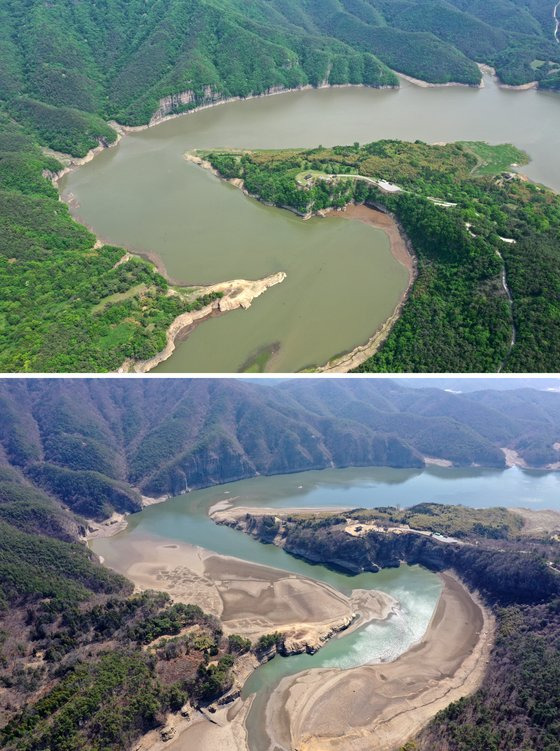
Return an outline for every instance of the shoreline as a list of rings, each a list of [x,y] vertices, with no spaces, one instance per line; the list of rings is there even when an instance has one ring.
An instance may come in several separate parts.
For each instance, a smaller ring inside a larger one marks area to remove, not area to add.
[[[377,223],[349,214],[358,210],[352,208],[353,204],[348,204],[346,218],[356,218],[386,232],[389,237],[393,257],[408,269],[409,281],[392,313],[373,333],[367,341],[342,354],[335,355],[328,362],[305,369],[305,371],[318,372],[346,373],[359,366],[376,352],[388,336],[392,328],[399,318],[407,301],[416,276],[415,257],[410,261],[405,258],[412,253],[401,250],[402,238],[398,239],[400,232],[382,220]],[[43,150],[66,163],[59,172],[46,174],[59,192],[59,200],[72,207],[72,197],[64,198],[60,188],[60,181],[65,175],[90,161],[103,150],[117,146],[126,134],[145,130],[171,119],[232,102],[291,93],[316,88],[390,88],[398,90],[399,86],[369,87],[362,84],[351,84],[335,85],[323,84],[317,87],[307,86],[268,92],[262,94],[222,99],[195,107],[185,112],[166,115],[141,126],[126,126],[113,121],[108,122],[117,134],[115,141],[109,144],[101,142],[84,156],[78,158],[48,149]],[[171,356],[181,336],[185,336],[207,318],[226,311],[219,306],[207,306],[196,315],[183,314],[171,323],[166,333],[166,345],[162,351],[147,361],[124,361],[115,373],[136,372],[143,373],[148,372]],[[136,256],[148,260],[167,281],[171,286],[190,286],[186,283],[180,283],[169,277],[164,263],[156,252],[136,253],[124,248],[125,254],[120,263]],[[410,82],[424,87],[461,86],[473,87],[473,85],[456,83],[432,84],[394,71],[397,75]],[[208,163],[198,157],[187,153],[185,158],[217,173]],[[247,195],[258,200],[258,196],[251,196],[239,181],[228,180]],[[495,75],[495,71],[487,66],[479,64],[481,72]],[[306,219],[312,215],[304,215],[287,206],[280,206]],[[251,286],[252,282],[245,280],[220,283],[225,286],[241,282]],[[533,83],[515,87],[507,87],[524,89],[533,87]],[[211,291],[221,285],[217,284],[201,289]],[[267,283],[271,276],[254,283]],[[104,244],[103,240],[96,235],[97,244]],[[76,221],[87,227],[77,216]],[[324,215],[333,214],[331,210]]]
[[[381,206],[373,205],[349,203],[341,209],[332,208],[303,214],[292,207],[275,204],[263,200],[258,195],[252,194],[245,188],[243,179],[237,178],[224,178],[209,161],[198,155],[195,150],[184,154],[184,159],[210,172],[222,181],[230,184],[240,190],[247,197],[278,209],[285,209],[294,213],[305,221],[314,216],[325,218],[336,217],[359,221],[382,231],[388,236],[392,257],[407,270],[408,276],[407,285],[401,294],[393,311],[379,327],[375,330],[366,343],[358,345],[349,351],[340,355],[336,355],[323,365],[310,367],[304,372],[317,372],[346,373],[362,364],[376,352],[389,335],[393,327],[398,320],[407,301],[417,276],[417,259],[411,244],[395,217]]]
[[[445,583],[443,590],[426,632],[420,640],[392,662],[366,665],[345,670],[327,668],[307,671],[282,679],[267,705],[266,722],[267,733],[277,748],[297,748],[303,751],[389,751],[405,743],[419,732],[436,713],[454,701],[475,691],[482,681],[493,642],[494,620],[489,610],[452,573],[439,574]],[[348,728],[341,735],[340,727]]]
[[[484,79],[482,78],[479,84],[472,84],[457,82],[434,83],[415,78],[407,74],[395,71],[393,71],[398,77],[412,84],[421,88],[438,88],[461,87],[477,89],[480,89],[485,87]]]
[[[175,280],[169,276],[163,260],[154,252],[138,253],[123,247],[124,253],[115,266],[119,266],[137,257],[149,261],[170,286],[191,286],[203,295],[222,291],[223,296],[198,310],[188,311],[176,317],[169,326],[166,332],[166,343],[163,349],[151,358],[143,361],[139,360],[127,359],[113,372],[120,374],[131,372],[142,373],[148,372],[170,357],[176,348],[176,342],[190,333],[201,323],[208,318],[241,308],[246,309],[250,307],[253,301],[269,288],[283,281],[286,277],[285,272],[281,271],[257,280],[228,280],[210,285],[191,285]],[[69,160],[68,164],[57,173],[46,175],[59,192],[59,201],[72,208],[72,197],[64,198],[60,189],[59,181],[68,173],[89,162],[99,153],[118,144],[123,136],[119,129],[116,141],[108,145],[100,144],[83,157],[77,158],[51,150],[43,150],[56,158]],[[75,221],[88,229],[97,238],[94,247],[100,247],[106,244],[88,225],[77,217],[73,217]],[[172,289],[167,294],[176,294]]]
[[[168,114],[156,118],[154,114],[148,123],[135,126],[131,126],[120,123],[115,120],[108,120],[107,124],[117,133],[115,141],[109,144],[100,143],[89,151],[84,157],[74,157],[69,154],[53,150],[47,147],[43,147],[44,152],[53,156],[63,163],[68,162],[61,171],[52,176],[51,180],[55,186],[63,176],[92,160],[100,152],[118,145],[121,140],[125,135],[143,131],[171,120],[230,103],[247,101],[285,94],[291,94],[303,91],[349,88],[365,88],[374,90],[400,90],[400,85],[392,85],[372,86],[365,84],[334,84],[322,83],[317,86],[307,85],[264,92],[260,94],[250,94],[244,97],[240,96],[223,98],[197,106],[182,112]],[[434,83],[415,78],[404,73],[391,69],[395,76],[421,88],[444,88],[449,87],[484,88],[484,79],[478,85],[456,82]],[[502,83],[498,77],[494,68],[484,63],[476,63],[481,72],[492,76],[495,80],[497,86],[509,89],[526,90],[539,87],[537,81],[530,82],[516,86]],[[167,97],[162,97],[161,101]]]
[[[496,69],[489,65],[484,63],[477,63],[478,67],[482,74],[491,76],[498,87],[503,89],[510,90],[525,91],[539,88],[538,81],[534,81],[523,84],[517,85],[506,84],[501,81],[496,73]]]
[[[166,345],[161,351],[148,360],[125,360],[117,370],[119,374],[132,372],[137,373],[145,373],[152,370],[171,356],[176,348],[176,344],[180,339],[184,338],[206,319],[241,308],[246,310],[251,306],[253,301],[270,288],[284,281],[287,273],[280,271],[262,279],[254,280],[234,280],[222,282],[206,287],[199,287],[202,294],[209,294],[213,292],[222,292],[223,296],[213,301],[199,310],[188,311],[175,318],[168,328],[166,334]]]
[[[388,236],[392,255],[397,262],[404,266],[408,274],[408,281],[392,313],[371,336],[366,343],[357,346],[349,352],[333,358],[327,363],[316,368],[313,372],[324,373],[346,373],[359,366],[376,353],[389,335],[393,327],[399,319],[417,278],[417,259],[411,244],[395,217],[377,207],[369,206],[365,204],[349,204],[341,211],[331,209],[324,213],[327,217],[337,215],[350,220],[360,221],[383,231]]]
[[[291,88],[280,87],[266,91],[260,94],[250,94],[246,96],[224,97],[186,110],[182,112],[171,113],[158,117],[154,114],[148,124],[137,126],[126,126],[112,121],[108,123],[116,130],[116,125],[124,132],[138,132],[179,117],[233,102],[244,101],[303,91],[343,88],[367,88],[375,90],[398,90],[400,85],[384,85],[376,86],[365,84],[331,84],[323,82],[317,86],[308,84]],[[167,97],[163,97],[160,101],[160,108],[162,101]],[[397,71],[391,71],[398,77]],[[182,92],[175,96],[179,96],[187,92]]]
[[[283,636],[281,651],[286,654],[314,653],[340,632],[347,634],[374,620],[383,621],[396,611],[397,603],[393,597],[377,590],[354,590],[349,597],[325,583],[262,563],[254,563],[235,556],[220,554],[186,542],[147,536],[137,539],[130,539],[122,544],[117,557],[111,561],[104,557],[103,563],[127,577],[139,592],[152,589],[167,592],[175,602],[196,602],[207,612],[221,619],[225,634],[237,633],[254,640],[265,634],[280,630]]]

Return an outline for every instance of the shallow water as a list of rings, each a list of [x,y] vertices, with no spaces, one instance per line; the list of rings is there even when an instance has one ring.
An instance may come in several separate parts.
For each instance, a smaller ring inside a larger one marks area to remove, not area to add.
[[[215,552],[274,567],[324,582],[347,594],[358,588],[377,589],[387,592],[398,600],[401,611],[384,622],[369,624],[348,635],[341,634],[313,656],[305,654],[287,658],[278,657],[257,669],[245,684],[243,695],[256,694],[247,722],[251,749],[257,751],[267,747],[264,723],[264,711],[268,697],[283,677],[309,669],[324,667],[346,668],[395,658],[421,637],[426,630],[441,590],[441,582],[437,576],[417,566],[352,575],[293,557],[274,545],[263,545],[241,532],[216,524],[207,516],[208,508],[219,501],[230,500],[234,505],[284,508],[329,506],[370,507],[388,504],[407,506],[426,501],[457,503],[478,507],[497,505],[560,509],[560,473],[531,471],[512,468],[504,470],[440,468],[434,467],[423,470],[380,468],[337,469],[255,478],[193,492],[147,508],[131,516],[127,530],[112,538],[91,541],[93,549],[105,558],[105,562],[122,570],[130,564],[127,540],[138,538],[146,544],[160,544],[163,539],[189,542]]]
[[[165,372],[229,372],[242,369],[264,350],[277,352],[268,362],[269,370],[292,371],[325,361],[366,341],[393,309],[406,284],[406,270],[392,258],[385,234],[370,227],[336,218],[304,222],[292,214],[258,204],[181,157],[187,149],[225,146],[254,148],[305,147],[390,138],[435,142],[463,139],[514,143],[528,152],[533,161],[522,171],[560,191],[560,95],[535,91],[500,90],[488,76],[483,90],[464,87],[420,88],[403,81],[401,91],[354,88],[312,90],[231,103],[171,120],[154,128],[128,135],[117,147],[105,151],[61,182],[64,197],[74,196],[80,206],[74,212],[104,239],[140,252],[156,252],[163,260],[170,276],[186,282],[206,283],[232,278],[257,278],[284,269],[289,278],[258,299],[251,309],[212,319],[199,326],[158,369]]]

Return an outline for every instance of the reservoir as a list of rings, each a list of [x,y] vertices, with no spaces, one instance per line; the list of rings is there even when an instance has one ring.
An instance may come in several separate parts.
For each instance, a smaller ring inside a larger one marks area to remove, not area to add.
[[[350,88],[310,90],[230,103],[170,120],[152,128],[127,135],[117,147],[106,150],[62,180],[61,188],[75,215],[105,240],[137,252],[157,254],[172,279],[193,285],[238,278],[254,279],[285,270],[288,279],[265,293],[248,311],[239,310],[204,322],[178,346],[174,354],[157,368],[162,372],[230,372],[255,368],[258,358],[271,371],[295,371],[319,364],[366,341],[394,309],[406,286],[407,271],[392,257],[386,234],[372,227],[338,218],[302,220],[291,213],[259,204],[182,157],[188,149],[219,147],[273,148],[340,144],[390,138],[436,142],[465,139],[512,143],[528,152],[532,162],[522,169],[530,177],[560,191],[560,97],[550,92],[501,90],[488,75],[483,89],[464,87],[420,88],[402,80],[401,90]]]
[[[255,671],[244,686],[244,696],[256,695],[246,721],[251,749],[264,748],[263,713],[270,695],[283,677],[313,668],[328,667],[346,668],[395,658],[423,636],[437,602],[441,586],[437,576],[419,567],[406,566],[353,576],[293,557],[274,545],[263,545],[242,532],[216,524],[208,517],[208,509],[217,502],[228,500],[234,505],[277,508],[399,505],[406,506],[429,501],[456,503],[477,507],[500,506],[560,509],[560,473],[535,471],[512,468],[505,470],[438,468],[419,470],[380,468],[349,468],[255,478],[192,492],[149,507],[129,517],[128,529],[112,538],[92,540],[91,547],[104,558],[106,564],[124,571],[131,562],[128,542],[135,541],[147,546],[165,541],[188,542],[214,552],[281,569],[324,582],[347,594],[358,588],[382,590],[397,598],[400,612],[383,622],[373,622],[347,635],[341,634],[313,656],[305,654],[287,658],[276,658]]]

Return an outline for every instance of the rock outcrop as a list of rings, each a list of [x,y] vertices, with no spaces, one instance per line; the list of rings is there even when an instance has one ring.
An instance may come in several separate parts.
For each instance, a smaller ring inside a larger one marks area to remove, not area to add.
[[[151,359],[142,361],[125,361],[118,371],[119,373],[130,372],[144,373],[150,371],[162,362],[169,358],[175,349],[175,343],[178,336],[214,314],[232,311],[238,308],[248,309],[253,301],[271,287],[282,282],[286,277],[285,272],[278,272],[265,278],[256,280],[235,280],[223,282],[199,289],[201,294],[209,295],[214,292],[219,292],[223,296],[197,310],[186,312],[176,318],[167,331],[167,343],[163,350]]]

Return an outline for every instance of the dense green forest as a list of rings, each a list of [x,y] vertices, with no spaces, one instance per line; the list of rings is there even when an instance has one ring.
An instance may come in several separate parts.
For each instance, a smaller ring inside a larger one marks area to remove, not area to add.
[[[0,114],[0,225],[2,236],[0,261],[0,370],[7,372],[84,372],[116,370],[127,358],[142,360],[153,356],[164,348],[168,325],[183,312],[201,307],[218,295],[204,295],[194,300],[183,292],[169,295],[169,285],[150,263],[135,257],[122,264],[125,250],[111,246],[97,246],[95,236],[72,219],[66,206],[58,200],[57,191],[43,175],[62,168],[54,159],[43,155],[31,137],[19,125]]]
[[[137,259],[117,267],[123,249],[96,245],[94,237],[71,219],[46,178],[61,168],[40,146],[80,157],[99,144],[108,145],[117,139],[111,120],[130,125],[146,124],[153,115],[182,111],[218,99],[310,85],[332,84],[399,85],[393,69],[428,81],[479,84],[480,72],[474,61],[493,64],[504,82],[516,84],[535,79],[546,89],[559,88],[560,46],[554,42],[552,16],[537,2],[502,0],[497,6],[459,0],[256,0],[250,4],[235,0],[109,0],[101,4],[30,0],[0,1],[0,283],[4,292],[0,301],[0,369],[6,371],[82,372],[115,370],[126,358],[145,359],[162,349],[168,323],[196,302],[168,293],[168,283],[147,264]],[[505,350],[507,337],[500,303],[483,301],[477,291],[487,286],[491,260],[471,269],[461,305],[472,295],[468,317],[493,317],[496,326],[490,332],[484,322],[477,338],[492,336],[496,355],[488,354],[478,362],[468,353],[468,366],[493,369]],[[536,349],[548,305],[531,300],[519,313],[518,327],[527,347]],[[521,277],[519,295],[528,287],[544,285],[539,269],[525,265],[528,250],[519,243],[505,262]],[[420,352],[417,364],[409,353],[393,358],[388,344],[383,358],[371,368],[399,369],[399,363],[420,366],[426,352]],[[535,266],[545,257],[554,267],[554,240],[543,230]],[[553,332],[548,332],[543,357],[535,350],[535,369],[548,369]],[[508,363],[511,368],[525,369],[527,358],[514,351]]]
[[[145,124],[157,109],[159,100],[187,90],[193,92],[193,99],[185,107],[213,98],[262,93],[272,88],[331,83],[397,84],[392,69],[429,81],[478,84],[481,75],[474,61],[494,65],[505,83],[516,84],[538,79],[551,86],[557,78],[560,50],[554,40],[553,4],[508,0],[492,5],[462,0],[255,0],[250,4],[237,0],[109,0],[101,5],[55,0],[47,5],[34,0],[3,1],[0,6],[2,32],[0,39],[0,95],[12,113],[54,147],[80,154],[100,138],[112,138],[103,121],[112,118],[127,124]]]
[[[560,747],[560,628],[560,551],[553,535],[544,531],[533,537],[527,535],[506,509],[470,509],[423,504],[404,511],[393,508],[354,511],[344,515],[329,513],[277,517],[248,515],[240,526],[263,542],[275,542],[296,555],[312,561],[346,566],[352,573],[398,565],[404,560],[437,571],[452,569],[472,588],[480,592],[496,617],[497,627],[496,639],[481,688],[472,695],[451,704],[437,715],[418,737],[404,746],[402,751],[558,751]],[[461,533],[466,544],[458,545],[411,532],[400,534],[361,529],[362,536],[352,536],[345,532],[348,517],[358,524],[373,520],[383,525],[420,522],[420,528],[439,533],[443,518],[446,528]]]
[[[242,178],[247,191],[264,201],[293,209],[305,215],[330,207],[341,208],[350,201],[381,207],[394,215],[414,248],[418,275],[400,317],[378,352],[360,367],[359,371],[392,372],[556,372],[560,366],[560,247],[560,199],[553,192],[509,172],[511,163],[522,163],[526,157],[512,146],[467,142],[439,146],[386,140],[369,144],[301,150],[237,152],[227,150],[201,153],[225,178]],[[401,190],[387,190],[379,180],[393,184]],[[512,297],[511,306],[504,288],[504,280]]]

